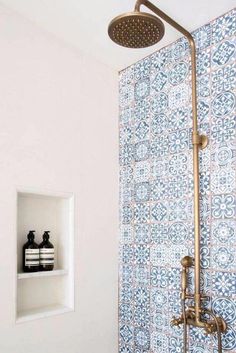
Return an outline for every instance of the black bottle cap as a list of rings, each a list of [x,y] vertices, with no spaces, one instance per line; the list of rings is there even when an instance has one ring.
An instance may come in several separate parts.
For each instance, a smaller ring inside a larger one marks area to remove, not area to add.
[[[35,234],[34,235],[35,230],[30,230],[27,236],[28,238],[28,240],[34,240]]]
[[[49,236],[50,231],[45,231],[43,235],[43,240],[49,240],[50,234]]]

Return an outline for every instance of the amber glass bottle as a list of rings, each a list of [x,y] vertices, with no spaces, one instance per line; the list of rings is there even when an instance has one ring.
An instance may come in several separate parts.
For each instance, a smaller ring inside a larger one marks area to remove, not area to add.
[[[40,270],[43,271],[49,271],[53,270],[54,266],[54,247],[49,240],[49,235],[50,231],[45,231],[43,235],[43,242],[39,244],[40,263]]]
[[[35,235],[34,234],[35,231],[29,231],[28,235],[28,239],[27,243],[24,244],[23,249],[23,271],[26,272],[35,272],[39,270],[39,247],[34,240]]]

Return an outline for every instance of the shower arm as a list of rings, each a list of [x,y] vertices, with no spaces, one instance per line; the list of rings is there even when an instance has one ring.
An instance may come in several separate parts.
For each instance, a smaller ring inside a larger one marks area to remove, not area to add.
[[[135,11],[139,13],[141,5],[144,5],[158,16],[185,36],[189,43],[191,56],[192,100],[193,122],[192,142],[193,144],[193,167],[194,189],[194,259],[188,256],[182,259],[181,263],[183,267],[182,278],[182,291],[181,295],[184,308],[182,316],[178,319],[173,318],[172,324],[177,326],[181,323],[183,323],[186,331],[186,324],[204,328],[207,333],[218,333],[218,339],[219,353],[222,352],[220,334],[225,331],[227,327],[225,321],[220,317],[216,317],[209,309],[208,313],[214,317],[213,321],[201,319],[201,315],[205,312],[201,305],[202,300],[206,299],[205,295],[201,294],[200,287],[200,274],[201,270],[200,259],[200,203],[199,180],[199,148],[204,149],[208,144],[208,138],[204,135],[199,135],[198,128],[197,108],[196,57],[196,48],[194,39],[190,33],[166,14],[154,5],[149,0],[137,0],[135,6]],[[186,294],[187,284],[187,278],[188,272],[187,267],[194,267],[194,295]],[[194,306],[189,308],[185,312],[185,299],[194,299]]]

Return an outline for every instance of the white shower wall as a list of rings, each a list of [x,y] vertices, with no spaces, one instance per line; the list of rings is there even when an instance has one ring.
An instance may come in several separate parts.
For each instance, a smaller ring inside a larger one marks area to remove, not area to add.
[[[117,262],[118,196],[117,99],[117,74],[109,68],[74,50],[15,13],[1,6],[0,11],[0,155],[0,242],[1,246],[0,269],[0,353],[113,353],[117,352]],[[76,202],[75,217],[75,312],[21,324],[15,324],[16,283],[16,187],[75,193]]]

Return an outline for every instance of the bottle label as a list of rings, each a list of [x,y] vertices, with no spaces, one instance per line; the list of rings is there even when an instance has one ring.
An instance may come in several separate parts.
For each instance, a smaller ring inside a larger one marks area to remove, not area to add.
[[[39,249],[25,249],[25,266],[39,266]]]
[[[43,265],[53,265],[54,263],[54,248],[41,248],[40,251],[40,264]]]

